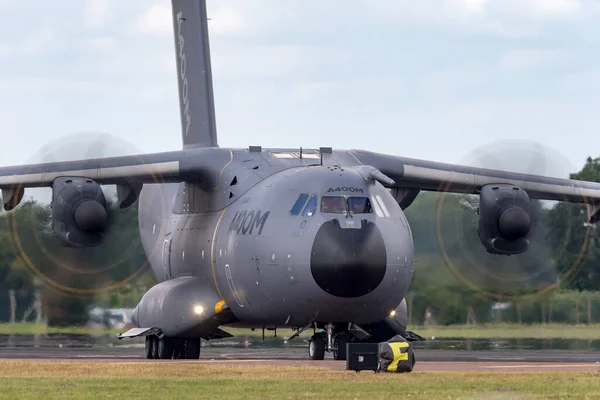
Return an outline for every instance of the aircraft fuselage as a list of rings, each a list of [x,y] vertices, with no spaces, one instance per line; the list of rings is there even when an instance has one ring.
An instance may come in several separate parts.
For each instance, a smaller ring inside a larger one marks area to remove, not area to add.
[[[404,297],[412,277],[414,253],[412,236],[408,222],[396,200],[380,182],[366,179],[354,168],[359,164],[346,153],[327,155],[322,161],[306,153],[301,160],[289,152],[250,152],[236,149],[223,159],[219,185],[203,189],[194,183],[146,185],[140,197],[139,216],[142,241],[158,283],[186,275],[200,277],[211,283],[231,309],[240,326],[255,327],[305,326],[312,321],[327,323],[349,322],[364,324],[380,322],[396,309]]]

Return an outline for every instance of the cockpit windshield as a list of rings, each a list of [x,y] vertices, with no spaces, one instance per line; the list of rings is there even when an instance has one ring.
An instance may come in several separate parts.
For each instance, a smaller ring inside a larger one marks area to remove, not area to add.
[[[341,196],[324,196],[321,200],[321,212],[325,213],[344,214],[346,211],[346,199]]]
[[[351,212],[355,214],[366,213],[372,213],[373,211],[369,198],[365,197],[350,197],[346,200],[348,200],[348,208]]]
[[[321,200],[321,212],[325,213],[342,214],[349,212],[356,214],[371,213],[373,212],[370,200],[366,197],[355,197],[333,196],[324,196]]]

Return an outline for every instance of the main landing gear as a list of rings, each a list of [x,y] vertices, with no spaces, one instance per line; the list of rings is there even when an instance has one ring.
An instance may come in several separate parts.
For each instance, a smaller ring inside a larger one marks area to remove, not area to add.
[[[347,356],[347,348],[346,346],[349,341],[349,334],[344,330],[334,332],[334,324],[326,324],[326,332],[315,333],[309,340],[309,358],[312,360],[323,360],[326,352],[332,352],[334,360],[346,360]]]
[[[199,359],[201,346],[201,338],[172,338],[163,336],[162,338],[152,334],[145,337],[145,354],[147,359]]]

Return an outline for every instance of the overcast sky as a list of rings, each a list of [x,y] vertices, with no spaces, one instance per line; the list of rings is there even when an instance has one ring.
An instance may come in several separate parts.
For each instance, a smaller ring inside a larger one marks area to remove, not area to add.
[[[578,170],[589,156],[600,156],[600,142],[597,134],[600,123],[600,3],[592,0],[208,0],[219,142],[220,146],[306,147],[356,148],[448,162],[464,162],[474,149],[500,140],[520,138],[547,144],[564,158],[545,164],[550,175]],[[55,143],[64,135],[81,132],[104,132],[130,143],[122,152],[156,152],[180,149],[181,145],[170,0],[0,0],[0,165],[10,165],[31,161],[44,144]],[[81,151],[68,150],[70,155],[79,156]]]

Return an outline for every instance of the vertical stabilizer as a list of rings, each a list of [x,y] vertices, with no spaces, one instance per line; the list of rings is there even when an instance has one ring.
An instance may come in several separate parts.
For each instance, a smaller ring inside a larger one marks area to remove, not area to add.
[[[183,147],[218,147],[217,139],[209,40],[206,0],[172,0],[172,6],[179,92]]]

